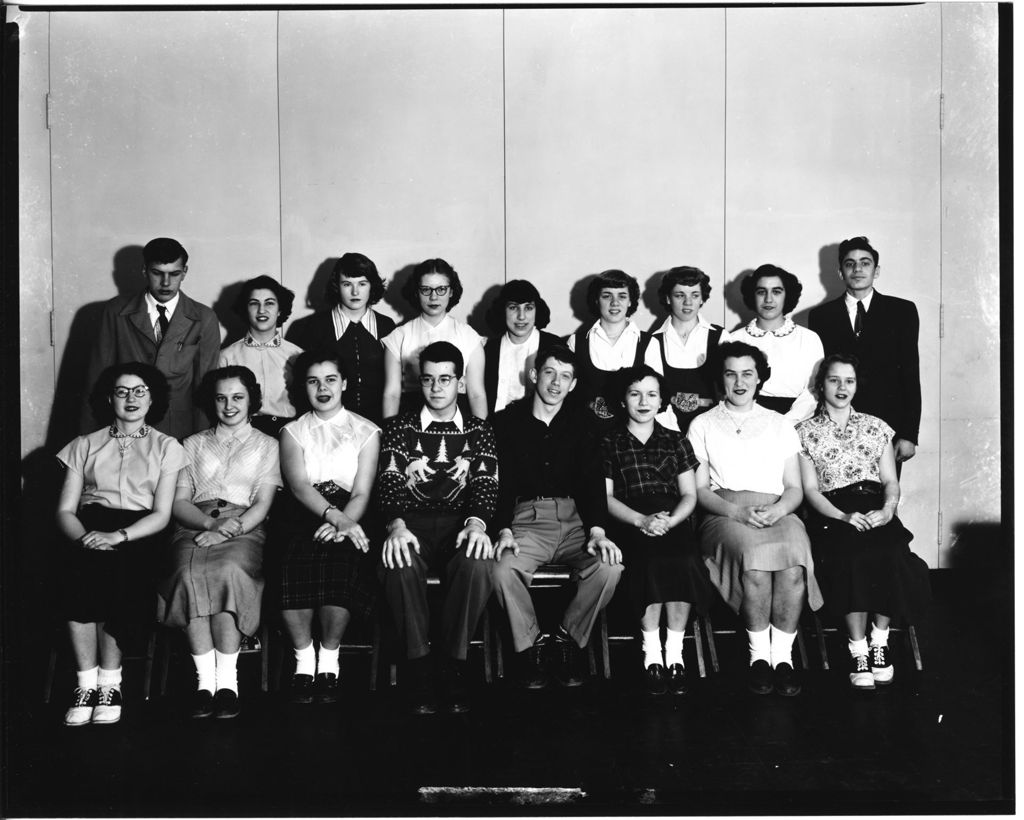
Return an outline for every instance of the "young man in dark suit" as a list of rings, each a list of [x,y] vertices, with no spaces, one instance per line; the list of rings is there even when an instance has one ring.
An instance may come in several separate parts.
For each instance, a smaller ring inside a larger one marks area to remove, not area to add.
[[[195,301],[179,290],[187,272],[188,253],[175,239],[159,238],[150,241],[143,250],[146,290],[132,297],[117,296],[104,305],[96,340],[89,362],[87,384],[91,386],[106,367],[116,363],[138,361],[153,365],[167,377],[170,389],[170,405],[164,419],[154,426],[162,432],[180,439],[209,426],[209,422],[193,402],[193,393],[207,371],[217,366],[221,339],[219,322],[210,308]],[[87,406],[83,416],[83,430],[94,431],[98,425]]]
[[[826,356],[840,352],[855,355],[861,363],[862,380],[858,387],[856,410],[883,418],[895,431],[893,445],[898,466],[915,456],[921,415],[921,396],[918,347],[919,317],[914,302],[876,292],[874,283],[879,274],[879,256],[866,237],[861,236],[841,241],[839,248],[839,274],[846,286],[846,292],[842,297],[815,308],[810,313],[808,327],[820,336]]]

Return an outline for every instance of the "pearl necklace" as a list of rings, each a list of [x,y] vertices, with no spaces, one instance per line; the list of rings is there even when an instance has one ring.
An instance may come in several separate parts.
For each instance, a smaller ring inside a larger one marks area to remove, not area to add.
[[[148,435],[150,428],[144,424],[139,430],[134,433],[123,433],[118,430],[116,426],[112,424],[109,429],[109,436],[115,439],[119,450],[119,454],[123,457],[128,449],[131,447],[135,440],[143,438]]]

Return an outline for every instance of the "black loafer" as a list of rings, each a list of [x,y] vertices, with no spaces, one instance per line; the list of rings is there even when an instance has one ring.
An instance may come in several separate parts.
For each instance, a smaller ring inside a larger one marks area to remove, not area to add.
[[[681,664],[676,663],[670,666],[668,672],[668,688],[671,693],[675,695],[685,695],[689,692],[685,667]]]
[[[645,675],[647,690],[650,695],[658,696],[664,694],[668,691],[667,676],[665,668],[662,664],[655,663],[650,665],[646,668]]]
[[[774,691],[781,696],[790,697],[800,694],[801,690],[801,686],[798,675],[794,668],[788,663],[784,662],[777,665],[774,670]]]
[[[313,697],[313,676],[306,674],[293,674],[288,691],[288,699],[291,703],[298,704],[307,704],[312,703]]]
[[[774,687],[772,669],[768,661],[761,659],[753,663],[748,670],[748,688],[750,692],[759,695],[767,695],[771,693]]]
[[[313,696],[316,702],[324,704],[334,703],[338,700],[340,688],[338,676],[332,673],[318,673],[313,686]]]
[[[214,716],[219,719],[231,719],[237,717],[240,711],[239,699],[237,693],[229,689],[223,688],[217,691],[213,698]]]
[[[571,688],[582,686],[584,682],[584,678],[580,668],[580,658],[581,652],[573,639],[567,636],[563,637],[558,635],[550,643],[550,650],[553,656],[554,668],[554,677],[561,686]]]
[[[211,717],[214,713],[214,697],[213,693],[205,689],[199,689],[193,694],[190,706],[190,716],[195,719],[201,719]]]
[[[531,690],[539,690],[547,687],[549,683],[549,677],[546,669],[544,653],[544,645],[539,641],[533,646],[517,654],[517,664],[519,668],[519,676],[520,684],[523,688]]]
[[[430,655],[407,662],[405,673],[408,680],[406,691],[411,713],[417,716],[434,715],[437,711],[437,698],[435,690],[433,667],[433,660]]]

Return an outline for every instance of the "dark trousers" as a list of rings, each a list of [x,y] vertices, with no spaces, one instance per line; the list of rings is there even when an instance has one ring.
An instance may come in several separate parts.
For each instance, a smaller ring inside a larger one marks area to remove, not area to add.
[[[427,576],[431,571],[440,575],[446,590],[442,614],[442,645],[448,656],[461,660],[466,659],[469,643],[493,589],[490,566],[493,560],[469,558],[465,556],[465,545],[455,550],[455,539],[462,527],[463,516],[447,514],[412,513],[404,517],[407,527],[419,540],[420,552],[410,549],[412,565],[396,569],[382,567],[382,577],[387,600],[408,660],[416,659],[429,654],[429,608],[427,594]]]

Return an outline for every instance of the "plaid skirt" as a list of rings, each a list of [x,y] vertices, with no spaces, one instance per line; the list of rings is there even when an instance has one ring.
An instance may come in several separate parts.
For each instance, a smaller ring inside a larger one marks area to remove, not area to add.
[[[380,558],[373,548],[367,553],[360,552],[348,539],[341,542],[319,542],[312,537],[324,521],[292,498],[285,524],[286,536],[279,571],[280,608],[288,610],[335,606],[344,608],[354,615],[369,616],[376,601],[378,589],[375,567]],[[329,482],[316,487],[327,501],[342,509],[350,497],[350,493]]]

